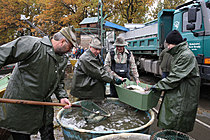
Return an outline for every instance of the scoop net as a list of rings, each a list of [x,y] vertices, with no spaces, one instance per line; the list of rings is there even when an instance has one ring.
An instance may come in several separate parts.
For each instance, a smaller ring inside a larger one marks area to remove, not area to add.
[[[84,118],[85,116],[85,120],[89,123],[95,123],[103,120],[107,118],[108,117],[110,117],[110,114],[108,113],[96,104],[94,102],[87,100],[82,102],[81,101],[81,105],[83,112],[82,111]]]

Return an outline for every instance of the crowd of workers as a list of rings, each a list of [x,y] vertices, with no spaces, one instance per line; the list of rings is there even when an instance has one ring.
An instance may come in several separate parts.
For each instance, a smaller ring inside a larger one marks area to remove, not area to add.
[[[68,59],[66,53],[77,47],[75,33],[72,27],[64,27],[51,38],[45,37],[41,38],[28,36],[21,37],[0,47],[0,68],[5,65],[12,63],[17,63],[10,80],[3,98],[29,100],[51,102],[51,94],[55,94],[59,102],[68,104],[63,108],[70,108],[71,104],[68,99],[69,97],[64,88],[64,74]],[[195,57],[188,47],[186,40],[182,38],[181,34],[176,29],[167,35],[165,45],[167,48],[166,53],[170,54],[170,70],[165,71],[163,68],[162,72],[169,72],[159,82],[146,90],[160,91],[164,91],[165,93],[159,113],[158,118],[158,126],[163,129],[171,129],[181,131],[186,133],[193,130],[198,103],[198,99],[200,86],[200,79],[198,65]],[[92,99],[96,100],[106,98],[105,89],[105,83],[110,83],[110,89],[111,97],[117,97],[114,84],[122,84],[126,79],[133,80],[138,84],[140,83],[137,68],[133,54],[124,47],[128,44],[124,38],[119,36],[114,43],[115,48],[106,54],[105,65],[100,58],[100,54],[102,46],[99,38],[94,37],[91,42],[88,49],[79,57],[74,70],[74,74],[72,82],[71,95],[80,99]],[[48,106],[38,106],[0,103],[0,127],[10,131],[14,140],[29,140],[31,134],[36,134],[39,130],[42,140],[54,140],[53,129],[53,108]],[[159,61],[163,62],[166,58],[162,57]]]

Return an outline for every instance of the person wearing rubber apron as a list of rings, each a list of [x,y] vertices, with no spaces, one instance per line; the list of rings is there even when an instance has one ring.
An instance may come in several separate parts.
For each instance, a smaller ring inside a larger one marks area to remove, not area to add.
[[[109,52],[107,54],[105,61],[105,65],[104,65],[107,71],[111,73],[114,76],[119,77],[117,78],[124,80],[122,79],[126,78],[130,80],[135,80],[138,86],[139,82],[140,83],[139,79],[139,75],[137,70],[137,66],[136,66],[134,57],[132,53],[124,47],[128,45],[128,44],[123,37],[119,36],[118,36],[115,41],[113,45],[115,48]],[[118,97],[114,84],[110,84],[110,96],[113,97]]]
[[[9,64],[16,63],[16,65],[14,69],[3,98],[12,99],[28,100],[46,102],[51,102],[51,96],[55,94],[60,103],[68,104],[63,108],[70,108],[71,104],[68,99],[68,95],[64,88],[64,81],[65,69],[67,66],[68,58],[67,54],[76,44],[76,37],[74,31],[72,27],[63,27],[59,32],[55,33],[51,40],[47,35],[41,38],[30,36],[24,36],[20,37],[15,40],[1,46],[0,47],[0,68],[5,65]],[[30,140],[30,135],[40,132],[42,140],[54,140],[54,136],[53,131],[54,131],[53,122],[54,112],[52,106],[44,106],[21,104],[16,104],[0,103],[0,128],[10,131],[12,135],[14,140]]]
[[[165,129],[170,129],[179,131],[184,132],[188,132],[192,131],[194,126],[198,105],[200,90],[200,76],[198,64],[195,56],[189,48],[187,41],[183,39],[179,31],[175,30],[169,32],[166,39],[167,46],[169,50],[167,52],[173,56],[171,63],[171,69],[169,75],[161,80],[156,84],[151,87],[151,90],[158,91],[165,91],[164,97],[162,103],[160,107],[158,121],[158,127]]]
[[[105,85],[106,83],[121,84],[123,81],[112,75],[108,72],[105,69],[99,55],[101,51],[102,47],[101,42],[98,37],[94,37],[91,41],[90,46],[90,48],[85,51],[80,57],[77,62],[75,66],[74,74],[72,82],[72,86],[70,94],[77,98],[81,99],[79,100],[86,99],[97,100],[101,100],[105,98]]]

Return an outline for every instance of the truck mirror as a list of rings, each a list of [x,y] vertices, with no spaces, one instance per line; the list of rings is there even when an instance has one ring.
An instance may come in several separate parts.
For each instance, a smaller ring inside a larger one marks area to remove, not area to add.
[[[188,21],[189,23],[196,22],[197,9],[194,7],[192,7],[188,9]]]
[[[199,34],[195,32],[192,31],[193,30],[195,29],[195,24],[187,24],[186,26],[187,30],[191,30],[191,33],[192,32],[195,37],[198,37]]]
[[[206,3],[206,7],[210,9],[210,1],[209,1],[207,2]]]
[[[187,27],[186,26],[187,30],[194,30],[195,28],[195,24],[188,24],[186,25]]]

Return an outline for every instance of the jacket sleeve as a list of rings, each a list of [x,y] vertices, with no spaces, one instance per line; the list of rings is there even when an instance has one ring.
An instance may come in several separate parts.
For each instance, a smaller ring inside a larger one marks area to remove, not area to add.
[[[95,59],[88,59],[84,60],[82,58],[79,62],[79,64],[81,68],[86,74],[87,75],[95,79],[97,79],[101,81],[107,82],[109,83],[114,82],[113,77],[110,73],[105,70],[104,66],[100,64],[99,60]]]
[[[56,91],[55,89],[54,93],[59,101],[61,100],[59,99],[65,98],[69,98],[69,97],[65,89],[64,88],[65,85],[64,80],[65,73],[64,72],[61,76],[61,79],[57,86]]]
[[[175,63],[175,64],[171,70],[170,75],[158,82],[155,86],[155,88],[162,90],[167,90],[177,88],[175,87],[179,86],[181,80],[182,80],[188,76],[194,68],[195,64],[195,60],[194,60],[193,56],[186,54],[180,56]]]
[[[6,65],[14,63],[25,60],[33,51],[33,47],[37,40],[35,39],[30,39],[27,37],[20,37],[15,40],[1,46],[0,47],[0,68]]]

